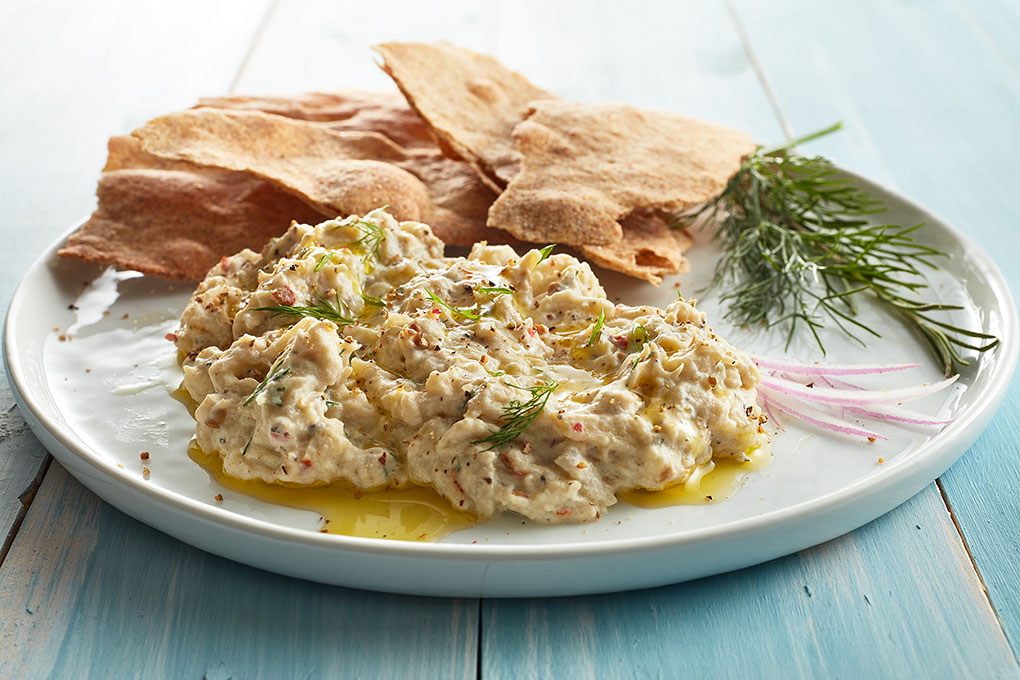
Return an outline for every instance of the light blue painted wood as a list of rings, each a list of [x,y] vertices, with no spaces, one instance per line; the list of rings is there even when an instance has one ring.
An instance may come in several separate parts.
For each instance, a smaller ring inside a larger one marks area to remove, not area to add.
[[[949,218],[992,254],[1005,274],[1015,297],[1020,290],[1020,234],[1017,229],[1016,186],[1016,155],[1020,147],[1020,69],[988,35],[998,35],[1016,54],[1016,36],[1002,32],[1017,22],[1020,11],[1015,4],[995,3],[999,11],[991,12],[990,3],[873,3],[769,3],[740,2],[740,10],[762,63],[787,116],[799,132],[845,116],[842,102],[852,102],[849,138],[867,140],[861,151],[835,139],[818,141],[812,149],[837,154],[846,164],[867,174],[886,172],[901,190]],[[985,434],[942,479],[944,490],[1014,650],[1020,651],[1020,448],[1020,387],[1015,379],[997,416]],[[961,19],[961,11],[980,16],[981,28]]]
[[[105,504],[70,477],[59,464],[53,463],[0,575],[0,678],[268,678],[474,678],[477,646],[477,601],[385,595],[321,585],[271,574],[204,553],[153,530]]]
[[[101,9],[82,3],[49,2],[0,3],[0,143],[4,157],[0,165],[0,305],[4,312],[15,287],[30,262],[60,233],[93,210],[96,179],[105,160],[107,137],[127,131],[150,115],[191,104],[198,94],[225,89],[236,75],[247,45],[265,11],[266,1],[230,7],[195,1],[178,3],[171,12],[157,2],[108,2]],[[22,500],[43,470],[47,457],[15,408],[5,377],[0,369],[0,551],[23,512]]]
[[[1011,678],[1019,675],[1016,662],[989,608],[978,606],[980,587],[954,535],[955,530],[934,485],[895,511],[851,534],[818,547],[760,566],[676,586],[603,596],[546,600],[500,600],[483,602],[482,676],[489,678],[784,678]]]

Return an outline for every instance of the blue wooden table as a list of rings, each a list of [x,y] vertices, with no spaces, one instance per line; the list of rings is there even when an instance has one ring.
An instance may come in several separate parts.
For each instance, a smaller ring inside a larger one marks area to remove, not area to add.
[[[904,505],[854,533],[772,563],[686,584],[614,595],[537,600],[429,599],[354,591],[277,576],[206,554],[150,529],[100,501],[52,461],[27,429],[2,380],[0,398],[0,678],[665,677],[776,677],[991,678],[1020,676],[1020,395],[1015,382],[991,427],[944,476]],[[387,87],[367,47],[383,39],[446,39],[495,55],[547,88],[569,98],[613,99],[693,114],[744,128],[764,143],[843,120],[847,129],[810,147],[923,203],[957,223],[994,256],[1016,292],[1020,292],[1017,168],[1020,133],[1020,6],[1010,1],[849,2],[827,1],[550,2],[348,3],[310,0],[65,3],[10,0],[0,5],[0,234],[0,297],[8,299],[29,262],[65,228],[91,211],[106,140],[160,113],[189,106],[200,96],[225,92],[286,93],[346,86]]]

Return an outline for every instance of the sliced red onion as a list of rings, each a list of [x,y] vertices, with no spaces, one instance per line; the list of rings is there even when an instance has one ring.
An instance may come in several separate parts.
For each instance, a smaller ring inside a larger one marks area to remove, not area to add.
[[[802,384],[777,378],[763,378],[758,387],[767,386],[773,390],[811,402],[848,406],[869,406],[876,404],[902,403],[922,398],[941,391],[955,382],[960,376],[956,375],[951,378],[931,384],[902,388],[879,390],[849,390],[824,387],[808,387]]]
[[[759,383],[758,390],[766,403],[803,421],[833,432],[853,436],[866,438],[870,440],[887,438],[878,433],[863,429],[852,424],[829,415],[809,405],[790,398],[770,387]]]
[[[888,421],[921,426],[941,426],[951,423],[953,419],[939,419],[906,409],[884,405],[873,405],[866,407],[845,406],[844,409],[853,413],[878,420]]]
[[[815,375],[819,376],[876,374],[896,371],[919,367],[921,364],[855,365],[810,364],[792,360],[775,358],[749,354],[749,356],[759,367],[774,371],[783,371],[803,375]]]

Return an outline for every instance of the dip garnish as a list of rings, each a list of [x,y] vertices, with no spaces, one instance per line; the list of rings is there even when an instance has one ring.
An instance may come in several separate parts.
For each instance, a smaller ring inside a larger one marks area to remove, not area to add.
[[[525,402],[513,400],[503,407],[502,417],[505,422],[498,430],[492,431],[488,436],[471,443],[486,443],[491,444],[485,451],[492,450],[514,441],[543,410],[551,395],[558,385],[555,381],[546,381],[536,386],[528,387],[522,387],[503,381],[505,385],[529,392],[532,398]]]
[[[266,390],[269,384],[290,373],[290,368],[280,370],[285,357],[280,357],[270,369],[266,376],[258,385],[248,398],[242,404],[242,406],[248,406],[262,393]],[[245,452],[248,449],[246,445]]]
[[[385,234],[381,228],[374,224],[365,220],[348,218],[365,235],[348,245],[352,250],[361,249],[366,255],[366,262],[370,259],[379,260],[379,250],[381,242],[386,238]]]
[[[932,318],[927,312],[957,310],[960,306],[926,302],[913,297],[929,286],[921,279],[923,268],[938,270],[932,259],[947,254],[915,241],[912,233],[922,226],[871,225],[869,217],[886,209],[851,179],[842,177],[828,158],[802,156],[791,151],[795,146],[841,129],[841,122],[822,130],[772,147],[760,147],[745,160],[722,194],[703,206],[679,217],[677,226],[687,226],[704,217],[718,226],[715,236],[726,251],[717,266],[714,282],[739,281],[721,298],[728,306],[728,317],[740,324],[787,325],[787,347],[800,323],[805,323],[824,354],[824,347],[817,331],[826,316],[850,337],[862,343],[860,332],[878,336],[875,330],[857,320],[856,294],[867,291],[896,313],[923,338],[947,375],[968,364],[956,347],[984,352],[998,345],[997,337]],[[965,337],[990,342],[972,344]]]
[[[264,311],[271,312],[275,315],[292,317],[297,320],[306,317],[310,317],[332,321],[341,327],[354,324],[355,320],[349,316],[345,306],[340,300],[338,292],[334,291],[336,302],[332,303],[324,296],[316,290],[317,304],[304,306],[288,305],[277,305],[252,308],[256,311]]]
[[[599,315],[596,321],[592,332],[586,346],[591,347],[599,337],[605,321],[605,315],[604,308],[600,308]]]
[[[451,314],[465,317],[472,320],[477,320],[481,318],[483,314],[481,311],[475,311],[465,308],[458,308],[451,305],[437,296],[429,290],[426,289],[426,293],[433,302],[441,306],[451,312]]]

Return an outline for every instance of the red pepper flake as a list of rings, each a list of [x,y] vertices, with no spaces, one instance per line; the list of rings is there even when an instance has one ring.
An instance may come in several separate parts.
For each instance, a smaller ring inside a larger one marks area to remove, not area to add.
[[[440,314],[440,309],[438,308],[433,308],[431,311],[431,313],[436,314]]]
[[[140,454],[140,458],[142,461],[146,461],[150,459],[150,453],[147,451],[141,451]]]
[[[565,509],[557,510],[555,514],[559,516],[564,516],[569,515],[570,511],[569,509],[563,508]]]
[[[533,327],[529,327],[527,331],[530,336],[534,337],[536,335],[536,331]]]
[[[178,339],[178,337],[175,333],[169,332],[163,337],[167,340],[171,342],[176,342]]]
[[[222,495],[223,494],[217,494],[213,497],[215,501],[222,502],[224,499]]]
[[[225,256],[221,257],[221,264],[224,268],[228,268],[229,266],[229,262],[228,257]]]
[[[581,423],[575,423],[573,426],[574,431],[577,432],[581,432],[583,431],[583,427]]]
[[[505,453],[498,454],[498,459],[500,460],[513,476],[520,477],[524,476],[524,473],[515,470],[510,459]]]
[[[309,459],[302,459],[302,464],[307,468],[311,467],[313,462]]]
[[[296,301],[296,295],[292,289],[288,287],[284,287],[275,290],[272,292],[272,296],[280,305],[293,305]]]
[[[615,346],[621,349],[627,349],[629,345],[629,339],[625,336],[617,335],[611,337],[611,340]]]
[[[386,465],[386,459],[387,455],[385,451],[377,458],[378,462],[382,465]]]

